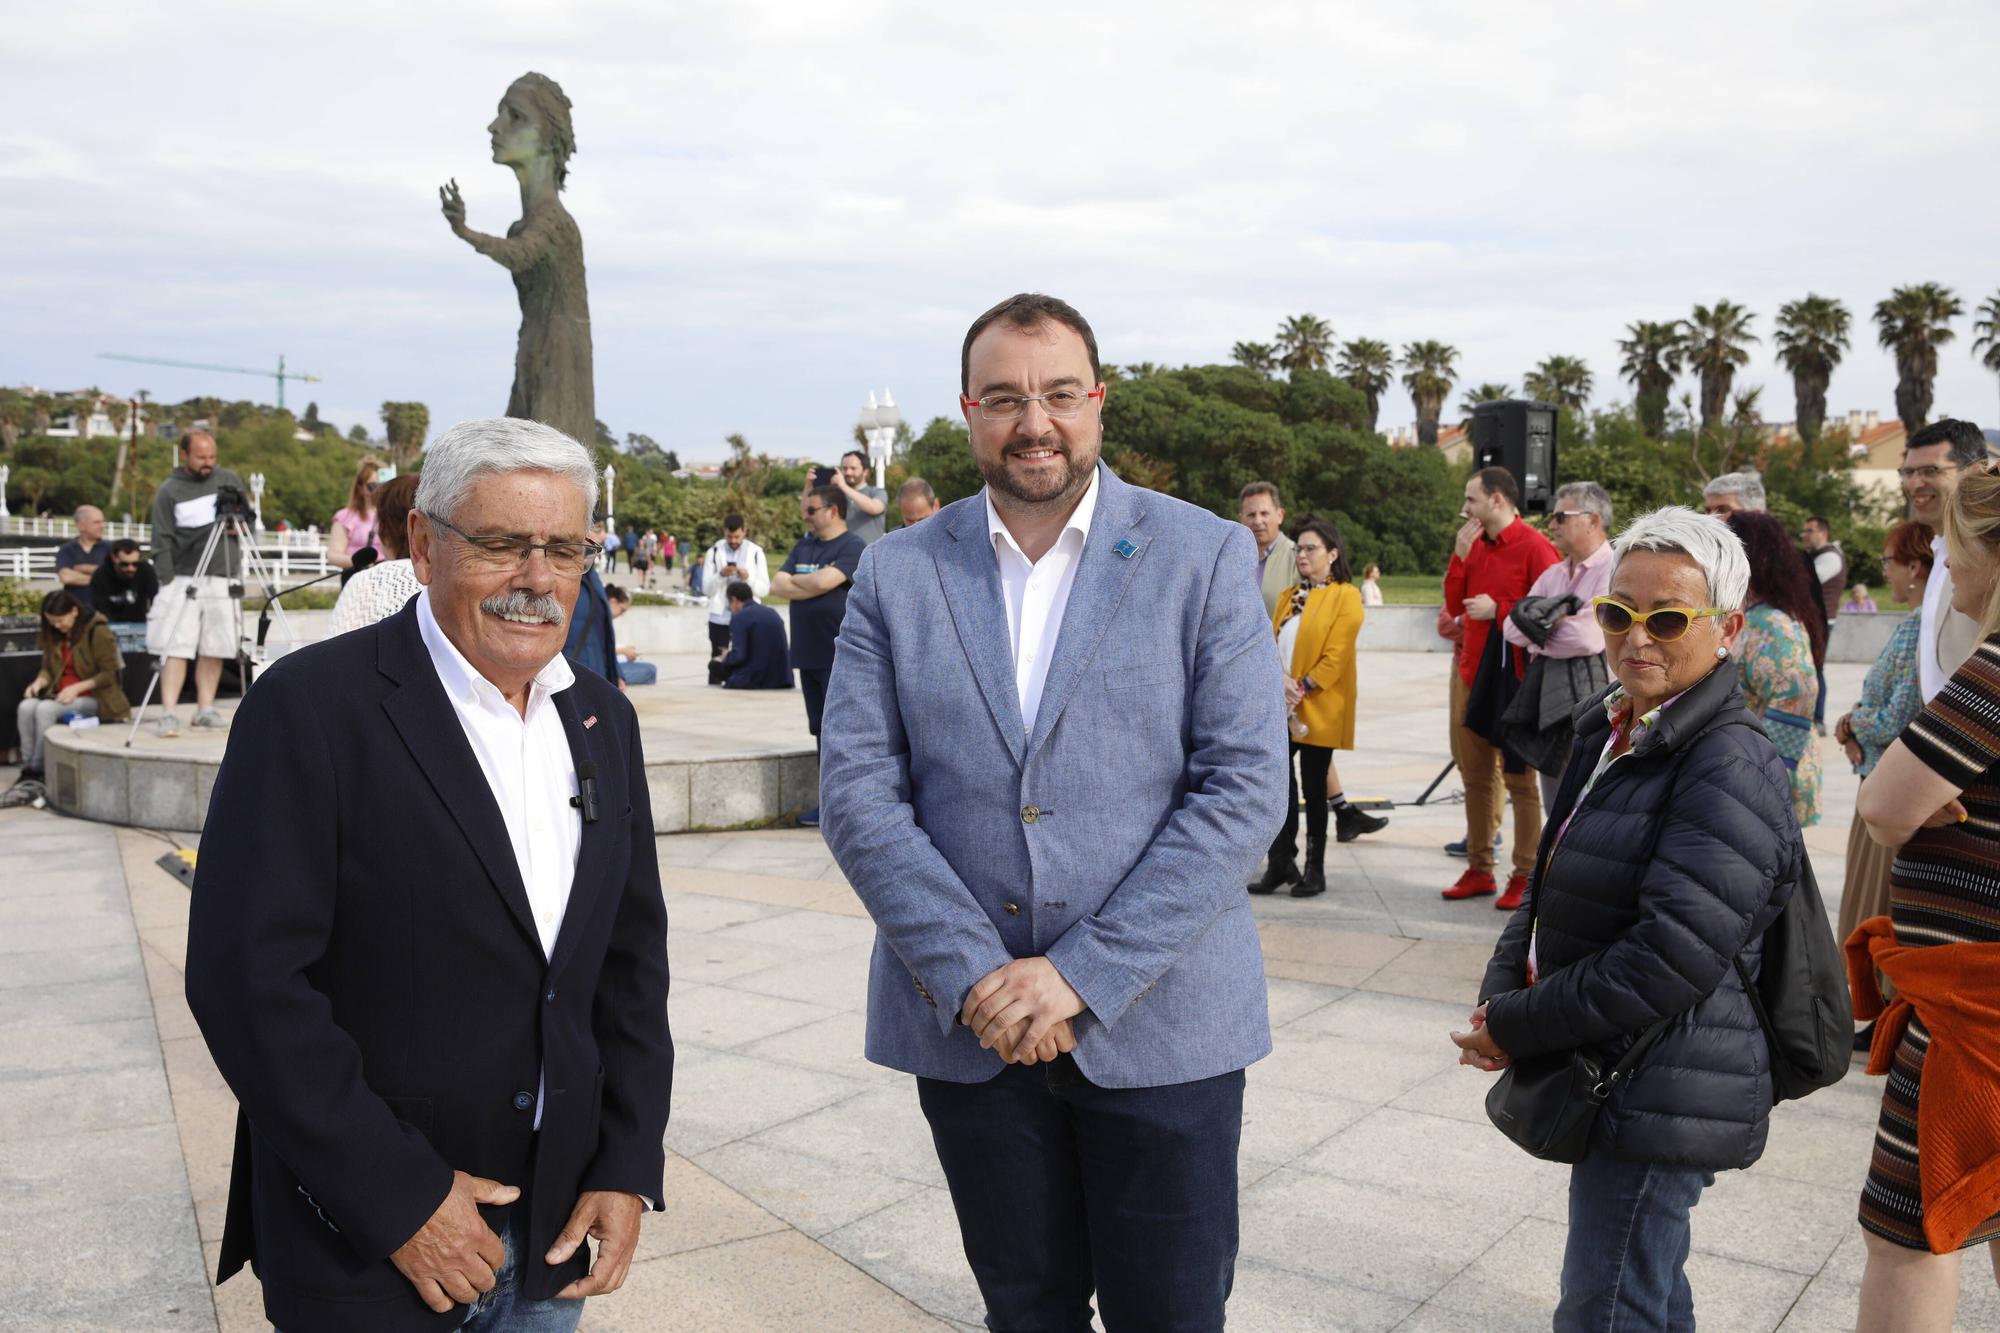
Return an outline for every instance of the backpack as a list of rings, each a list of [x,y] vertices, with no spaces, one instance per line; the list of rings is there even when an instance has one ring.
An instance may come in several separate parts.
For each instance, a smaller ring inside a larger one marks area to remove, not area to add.
[[[1784,908],[1764,933],[1761,975],[1753,982],[1740,955],[1734,963],[1769,1043],[1776,1101],[1795,1099],[1837,1082],[1847,1074],[1852,1056],[1853,1015],[1844,954],[1834,936],[1809,858],[1800,844],[1800,876]]]

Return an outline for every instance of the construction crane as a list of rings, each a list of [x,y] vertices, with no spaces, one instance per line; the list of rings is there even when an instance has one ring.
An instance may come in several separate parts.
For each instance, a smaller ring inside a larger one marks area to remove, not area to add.
[[[127,362],[274,378],[276,386],[276,406],[282,410],[285,405],[285,383],[287,379],[308,383],[321,382],[321,377],[310,374],[286,372],[284,355],[280,354],[275,372],[271,371],[132,355],[100,353],[99,358]]]

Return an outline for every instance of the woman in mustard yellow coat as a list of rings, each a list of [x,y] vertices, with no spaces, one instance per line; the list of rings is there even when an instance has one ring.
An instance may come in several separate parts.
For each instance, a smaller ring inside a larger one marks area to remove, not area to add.
[[[1299,582],[1279,600],[1273,619],[1285,684],[1292,757],[1297,768],[1289,783],[1285,823],[1271,849],[1263,878],[1248,887],[1252,893],[1270,893],[1290,884],[1292,897],[1315,896],[1326,889],[1324,867],[1329,805],[1334,813],[1340,842],[1384,827],[1387,822],[1347,805],[1333,760],[1334,749],[1353,749],[1358,682],[1356,641],[1364,616],[1361,593],[1353,583],[1337,528],[1327,520],[1309,517],[1294,532]],[[1305,794],[1307,845],[1303,875],[1297,864],[1298,796],[1301,786]]]

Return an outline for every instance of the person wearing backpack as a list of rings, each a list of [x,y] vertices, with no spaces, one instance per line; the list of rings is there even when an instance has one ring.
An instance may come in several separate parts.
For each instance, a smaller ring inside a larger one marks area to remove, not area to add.
[[[1617,539],[1608,594],[1592,599],[1616,681],[1574,713],[1576,739],[1545,829],[1528,898],[1500,937],[1467,1032],[1453,1033],[1465,1065],[1503,1073],[1502,1085],[1527,1086],[1532,1068],[1567,1065],[1580,1051],[1618,1067],[1597,1082],[1602,1091],[1574,1153],[1539,1154],[1572,1163],[1568,1235],[1554,1329],[1694,1329],[1693,1296],[1684,1269],[1691,1242],[1691,1211],[1719,1170],[1747,1168],[1761,1157],[1779,1084],[1758,979],[1765,960],[1765,934],[1808,873],[1785,766],[1746,703],[1731,647],[1742,630],[1750,570],[1741,543],[1719,519],[1671,506],[1636,519]],[[1844,1068],[1847,1032],[1833,1031]]]
[[[1887,916],[1862,921],[1848,943],[1849,963],[1861,1017],[1878,1017],[1868,1073],[1888,1074],[1871,1165],[1858,1208],[1867,1252],[1858,1312],[1862,1332],[1924,1333],[1954,1327],[1962,1250],[1985,1244],[2000,1274],[2000,1075],[2000,1032],[1991,1017],[2000,1000],[2000,663],[2000,477],[1989,464],[1964,470],[1943,510],[1952,609],[1976,621],[1981,642],[1880,757],[1858,793],[1857,813],[1876,842],[1894,850]],[[1874,980],[1879,969],[1896,994],[1886,1005]]]

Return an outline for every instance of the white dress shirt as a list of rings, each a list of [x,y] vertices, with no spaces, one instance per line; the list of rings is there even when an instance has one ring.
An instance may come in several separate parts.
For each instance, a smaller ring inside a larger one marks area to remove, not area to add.
[[[1938,535],[1933,542],[1934,565],[1921,605],[1918,656],[1920,693],[1926,704],[1936,696],[1979,643],[1978,624],[1955,609],[1951,603],[1952,579],[1947,564],[1948,550],[1944,537]]]
[[[1097,499],[1097,478],[1094,471],[1086,490],[1054,545],[1037,562],[1029,560],[997,514],[989,491],[982,493],[1007,613],[1019,705],[1026,732],[1034,730],[1051,657],[1059,635]]]
[[[417,598],[417,617],[421,633],[439,677],[502,816],[546,960],[551,955],[566,912],[581,842],[581,814],[569,801],[578,791],[574,762],[553,695],[574,684],[574,672],[560,651],[532,679],[525,716],[466,660],[437,623],[426,588]],[[534,1128],[539,1129],[544,1099],[538,1090]]]

